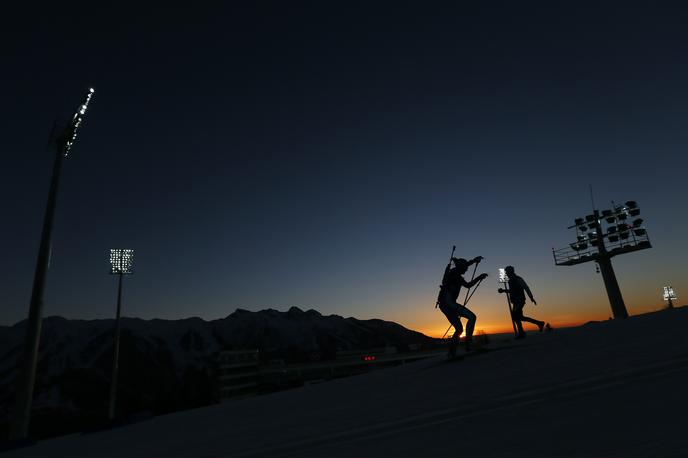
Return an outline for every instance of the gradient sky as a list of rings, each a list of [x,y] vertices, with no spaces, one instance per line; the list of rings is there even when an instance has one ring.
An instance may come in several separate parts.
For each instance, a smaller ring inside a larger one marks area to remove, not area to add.
[[[688,7],[680,3],[585,3],[351,2],[258,2],[236,6],[205,5],[192,9],[112,6],[91,10],[63,7],[14,13],[3,33],[3,166],[0,170],[4,262],[0,264],[0,325],[26,319],[53,156],[45,147],[54,119],[68,120],[89,85],[97,89],[76,145],[64,165],[44,314],[87,319],[115,316],[116,280],[108,274],[108,250],[115,247],[135,249],[135,274],[125,280],[124,315],[146,318],[223,317],[236,310],[314,308],[325,314],[392,320],[430,334],[442,334],[449,324],[433,303],[453,243],[460,257],[486,256],[479,269],[491,274],[469,304],[478,317],[477,329],[496,331],[510,328],[504,296],[497,294],[497,268],[512,263],[532,287],[539,305],[525,312],[560,326],[611,316],[602,280],[592,263],[571,267],[555,267],[550,249],[567,245],[576,235],[566,227],[591,210],[589,184],[599,208],[632,199],[638,201],[654,248],[613,259],[629,314],[662,308],[661,286],[672,283],[681,303],[687,293],[685,185],[688,139]]]

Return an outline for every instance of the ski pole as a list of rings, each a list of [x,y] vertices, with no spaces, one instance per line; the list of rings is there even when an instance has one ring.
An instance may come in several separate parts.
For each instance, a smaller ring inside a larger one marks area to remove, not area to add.
[[[513,318],[513,311],[510,299],[510,294],[507,289],[506,295],[508,307],[509,307],[510,314],[510,318],[511,318],[515,336],[518,336],[518,332],[517,328],[516,323]]]
[[[444,339],[444,338],[447,334],[453,325],[450,324],[450,325],[445,332],[441,338],[441,340]]]
[[[477,269],[477,265],[478,265],[480,261],[479,261],[474,264],[474,269],[471,278],[471,283],[473,280]],[[470,288],[467,288],[466,294],[464,300],[464,307],[467,302],[469,297]]]
[[[470,295],[471,296],[468,296],[465,302],[464,307],[465,307],[470,299],[478,288],[482,281],[483,281],[482,279],[478,281]]]
[[[499,288],[498,291],[500,293],[505,293],[507,299],[507,303],[510,314],[510,316],[515,335],[518,336],[518,333],[515,321],[513,319],[513,312],[511,303],[509,290],[505,288]],[[505,281],[504,286],[506,286],[506,282]]]
[[[472,290],[474,291],[469,294],[471,288],[467,289],[465,298],[464,303],[464,307],[465,307],[475,291],[476,291],[482,280],[480,280],[475,286]],[[480,263],[482,259],[480,259],[475,263],[474,268],[471,279],[471,283],[473,281],[478,264]]]

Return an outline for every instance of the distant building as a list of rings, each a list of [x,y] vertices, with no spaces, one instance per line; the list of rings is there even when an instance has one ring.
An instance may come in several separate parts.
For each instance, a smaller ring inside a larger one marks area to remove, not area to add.
[[[219,385],[219,396],[221,401],[231,398],[251,396],[257,394],[260,383],[259,360],[259,351],[257,349],[253,350],[221,351],[218,356],[217,365],[217,378]]]

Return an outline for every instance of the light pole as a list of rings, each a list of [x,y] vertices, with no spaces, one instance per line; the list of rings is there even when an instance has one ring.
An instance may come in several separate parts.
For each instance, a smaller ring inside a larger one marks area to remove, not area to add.
[[[506,296],[508,308],[510,313],[509,314],[512,324],[514,331],[514,333],[517,337],[518,331],[515,323],[513,320],[513,314],[512,305],[510,299],[510,294],[507,286],[509,279],[506,273],[505,268],[499,268],[499,281],[505,288],[499,288],[498,291],[500,293],[504,292]]]
[[[673,300],[677,300],[677,297],[673,290],[672,286],[664,286],[663,289],[663,299],[664,301],[668,301],[668,308],[671,309],[673,308]]]
[[[117,388],[118,370],[119,345],[121,326],[121,320],[120,322],[122,292],[123,276],[132,274],[131,268],[133,261],[133,250],[129,249],[110,249],[111,275],[118,275],[118,288],[115,331],[113,353],[113,362],[108,415],[108,419],[112,421],[115,417],[116,395]]]
[[[617,205],[612,202],[612,209],[599,211],[593,208],[593,213],[588,215],[584,218],[576,218],[573,225],[568,228],[576,228],[576,240],[567,247],[557,250],[553,249],[555,264],[559,266],[569,266],[592,261],[597,262],[604,282],[614,319],[627,318],[628,314],[611,262],[611,258],[617,255],[652,248],[642,219],[638,218],[629,223],[628,217],[638,217],[640,211],[635,201],[628,201],[623,205]]]
[[[45,285],[50,262],[52,247],[52,230],[59,186],[61,168],[63,161],[68,155],[76,139],[78,129],[82,123],[90,101],[94,93],[94,89],[90,88],[69,123],[61,132],[53,144],[56,153],[44,218],[40,245],[33,283],[29,314],[27,323],[24,353],[19,375],[14,407],[15,411],[10,434],[12,439],[18,440],[27,438],[30,420],[36,369],[42,322],[42,313]]]

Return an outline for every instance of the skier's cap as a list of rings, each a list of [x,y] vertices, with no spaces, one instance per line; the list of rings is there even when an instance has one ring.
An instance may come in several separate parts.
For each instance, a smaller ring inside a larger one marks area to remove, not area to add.
[[[514,270],[515,270],[513,266],[506,266],[505,269],[505,271],[509,271],[514,272]]]

